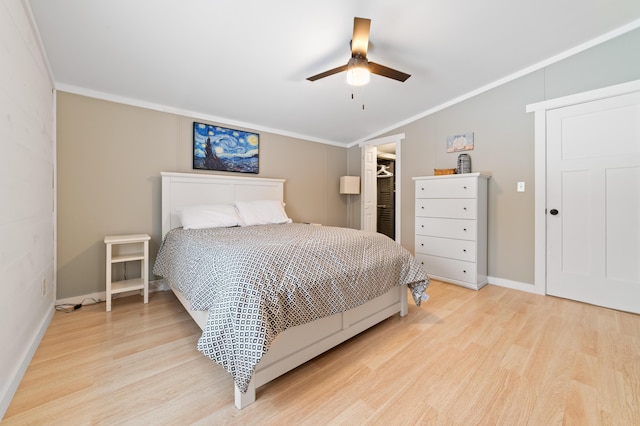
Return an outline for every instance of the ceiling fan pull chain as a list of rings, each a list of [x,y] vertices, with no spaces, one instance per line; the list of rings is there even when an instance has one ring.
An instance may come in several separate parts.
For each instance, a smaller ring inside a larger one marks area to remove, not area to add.
[[[366,109],[365,108],[365,102],[364,89],[360,90],[362,91],[359,91],[359,97],[362,97],[362,110]],[[359,90],[360,89],[356,88],[355,91],[353,86],[351,86],[351,99],[354,100],[355,100],[355,92]]]

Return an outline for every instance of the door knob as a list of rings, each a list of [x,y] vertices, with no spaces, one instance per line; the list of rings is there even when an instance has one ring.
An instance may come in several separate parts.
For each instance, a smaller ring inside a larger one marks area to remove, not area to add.
[[[549,213],[552,215],[554,215],[554,216],[558,214],[559,213],[557,209],[551,209]]]

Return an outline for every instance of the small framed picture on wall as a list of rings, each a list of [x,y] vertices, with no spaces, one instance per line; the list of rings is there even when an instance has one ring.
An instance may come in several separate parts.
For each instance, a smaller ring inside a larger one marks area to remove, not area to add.
[[[463,151],[469,151],[474,149],[474,132],[468,132],[468,133],[450,136],[447,137],[447,147],[446,152],[449,153]]]

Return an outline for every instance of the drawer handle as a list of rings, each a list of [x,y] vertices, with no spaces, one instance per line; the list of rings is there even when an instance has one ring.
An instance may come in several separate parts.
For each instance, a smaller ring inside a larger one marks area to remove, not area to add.
[[[466,232],[467,230],[467,228],[463,228],[463,231]]]
[[[467,187],[468,186],[463,186],[463,190],[464,188],[466,191]]]
[[[462,272],[466,274],[468,272],[466,270],[462,270],[464,271]]]
[[[421,246],[424,246],[424,243],[421,243]]]
[[[468,209],[465,207],[462,209],[465,211]]]
[[[424,210],[424,206],[420,206],[422,207],[420,208]]]
[[[465,249],[463,249],[463,252],[465,253],[468,251]]]
[[[424,225],[421,225],[422,228],[424,228]]]

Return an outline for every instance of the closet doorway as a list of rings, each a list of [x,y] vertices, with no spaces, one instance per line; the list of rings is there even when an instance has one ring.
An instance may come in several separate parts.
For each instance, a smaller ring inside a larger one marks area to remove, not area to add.
[[[396,185],[395,162],[396,164],[395,144],[387,144],[377,147],[377,185],[376,189],[377,201],[377,212],[376,216],[377,232],[384,234],[395,240],[396,229],[395,228],[395,191]]]
[[[361,163],[362,167],[361,228],[371,232],[380,232],[400,243],[401,217],[400,207],[401,193],[401,166],[400,143],[405,134],[399,134],[391,136],[364,142],[360,144],[362,154]]]

